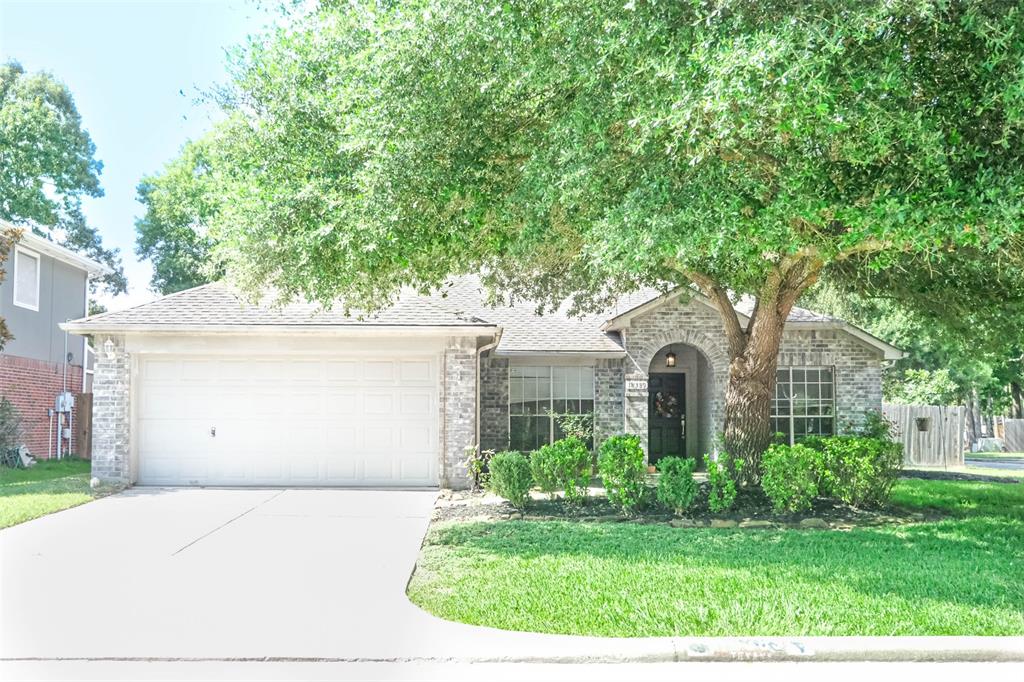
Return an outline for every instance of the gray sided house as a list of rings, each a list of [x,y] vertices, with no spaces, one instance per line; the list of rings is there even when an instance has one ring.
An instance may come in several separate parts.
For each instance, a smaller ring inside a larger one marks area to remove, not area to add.
[[[88,346],[84,338],[69,335],[58,326],[65,321],[79,318],[86,314],[89,278],[107,273],[107,267],[26,231],[2,264],[5,274],[0,286],[0,313],[14,337],[0,352],[0,394],[11,402],[21,417],[24,442],[36,457],[44,457],[57,452],[57,420],[49,415],[60,392],[80,393],[89,391],[86,371]],[[61,443],[62,450],[69,448],[74,453],[77,445],[70,436]],[[6,222],[0,227],[14,227]]]
[[[575,319],[558,312],[538,317],[531,304],[489,308],[477,278],[464,276],[433,296],[404,295],[387,311],[362,319],[300,303],[281,307],[246,303],[223,283],[204,285],[131,309],[70,322],[64,328],[96,338],[93,471],[99,478],[148,485],[285,485],[290,486],[465,487],[467,448],[530,450],[561,436],[552,414],[593,412],[596,442],[621,431],[640,435],[650,463],[668,454],[695,457],[712,450],[723,420],[728,358],[720,318],[707,299],[685,288],[665,294],[652,290],[625,296],[612,310]],[[884,362],[900,357],[899,350],[840,320],[797,308],[787,322],[773,407],[774,427],[794,439],[806,434],[829,434],[881,405],[881,372]]]

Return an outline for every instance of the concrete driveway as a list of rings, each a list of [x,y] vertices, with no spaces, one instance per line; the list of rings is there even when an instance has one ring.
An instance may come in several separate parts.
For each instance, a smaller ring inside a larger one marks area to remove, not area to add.
[[[127,492],[0,532],[3,595],[0,601],[0,641],[4,657],[180,657],[322,656],[356,648],[370,654],[394,650],[394,643],[419,637],[433,619],[409,604],[404,593],[437,493],[429,491],[399,491],[135,488]],[[389,645],[365,648],[378,640]]]

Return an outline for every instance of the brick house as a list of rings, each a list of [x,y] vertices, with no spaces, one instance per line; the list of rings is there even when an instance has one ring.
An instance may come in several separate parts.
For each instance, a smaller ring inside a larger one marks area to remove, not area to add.
[[[97,338],[95,389],[93,471],[100,478],[154,485],[224,485],[465,486],[465,448],[531,450],[560,436],[553,413],[593,412],[596,442],[621,431],[640,435],[650,462],[667,455],[697,456],[715,449],[715,436],[722,428],[728,359],[721,321],[708,300],[688,289],[638,292],[622,298],[612,310],[576,318],[557,312],[540,316],[532,305],[488,307],[478,279],[464,276],[430,297],[408,293],[382,313],[361,319],[299,303],[280,307],[245,302],[223,283],[204,285],[128,310],[66,323],[65,329]],[[902,356],[899,350],[841,320],[795,308],[786,325],[772,416],[775,429],[793,439],[805,434],[828,434],[880,407],[882,364]]]
[[[10,401],[20,416],[24,443],[35,457],[44,458],[57,455],[58,415],[51,415],[58,395],[65,391],[76,395],[90,391],[86,370],[88,346],[87,339],[70,335],[59,328],[60,323],[86,314],[89,278],[108,273],[107,267],[26,231],[2,265],[6,274],[0,285],[0,318],[4,318],[14,338],[0,351],[0,394]],[[72,435],[60,443],[62,452],[78,453],[79,447]],[[73,411],[71,417],[63,415],[64,425],[69,427],[77,416]]]

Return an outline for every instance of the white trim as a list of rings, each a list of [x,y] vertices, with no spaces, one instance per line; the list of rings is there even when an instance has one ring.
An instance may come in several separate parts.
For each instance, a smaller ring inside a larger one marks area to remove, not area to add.
[[[1,224],[12,230],[22,230],[22,235],[19,241],[43,254],[87,272],[91,276],[100,276],[109,274],[113,271],[103,264],[72,251],[32,232],[30,226],[20,227],[4,220],[0,220]]]
[[[557,350],[528,350],[506,351],[497,350],[492,354],[496,357],[502,357],[511,359],[520,358],[528,360],[550,358],[554,357],[561,358],[577,358],[585,360],[608,359],[617,359],[626,357],[626,351],[579,351]]]
[[[74,321],[59,324],[61,329],[78,334],[116,334],[133,335],[138,334],[202,336],[222,335],[229,336],[255,335],[270,336],[305,335],[367,337],[398,336],[488,336],[497,332],[498,327],[494,325],[463,325],[459,326],[421,325],[326,325],[302,324],[288,325],[278,324],[256,325],[138,324],[116,324],[104,325],[100,322]]]
[[[15,245],[13,259],[13,304],[18,307],[38,312],[40,309],[40,302],[41,294],[40,290],[41,272],[42,261],[40,253],[19,245]],[[19,255],[23,255],[34,259],[36,263],[35,290],[35,306],[23,302],[19,302],[18,291],[19,293],[19,278],[18,274],[19,264]]]

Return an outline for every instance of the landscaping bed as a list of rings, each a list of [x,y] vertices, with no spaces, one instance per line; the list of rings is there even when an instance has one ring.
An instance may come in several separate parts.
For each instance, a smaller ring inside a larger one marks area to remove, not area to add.
[[[498,521],[505,520],[562,521],[594,523],[670,524],[679,527],[734,527],[757,528],[790,527],[798,528],[825,527],[848,529],[856,526],[923,522],[942,518],[943,513],[933,510],[925,512],[891,505],[878,509],[859,509],[836,500],[816,498],[811,509],[797,513],[775,513],[769,500],[759,491],[740,491],[732,511],[712,514],[706,510],[706,486],[703,486],[693,513],[679,517],[651,501],[626,516],[609,502],[602,489],[592,485],[586,502],[581,505],[536,494],[523,511],[516,510],[509,502],[485,492],[447,491],[440,496],[434,511],[433,521]]]

